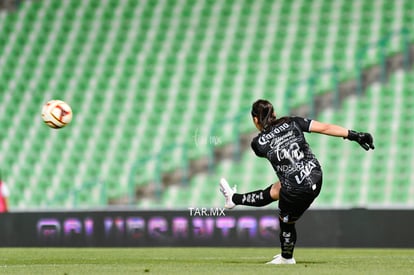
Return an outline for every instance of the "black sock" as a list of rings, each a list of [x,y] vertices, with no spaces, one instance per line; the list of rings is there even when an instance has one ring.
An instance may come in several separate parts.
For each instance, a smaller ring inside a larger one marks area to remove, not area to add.
[[[290,259],[293,257],[293,253],[296,241],[296,234],[295,223],[285,223],[281,221],[280,222],[280,239],[282,254],[281,252],[282,257],[286,259]]]
[[[258,207],[267,205],[274,201],[275,200],[270,197],[270,192],[272,185],[270,186],[264,190],[259,190],[247,193],[241,194],[235,193],[232,198],[232,201],[237,205],[241,205],[254,206]]]

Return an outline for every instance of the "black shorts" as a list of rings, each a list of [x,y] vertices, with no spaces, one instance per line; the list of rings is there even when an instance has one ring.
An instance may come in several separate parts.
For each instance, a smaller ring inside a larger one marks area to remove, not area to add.
[[[322,184],[322,175],[318,175],[316,179],[315,177],[313,182],[316,184],[316,189],[310,192],[297,190],[298,191],[289,191],[282,187],[279,194],[279,216],[281,220],[286,223],[290,222],[294,222],[298,220],[307,209],[308,209],[320,192]]]

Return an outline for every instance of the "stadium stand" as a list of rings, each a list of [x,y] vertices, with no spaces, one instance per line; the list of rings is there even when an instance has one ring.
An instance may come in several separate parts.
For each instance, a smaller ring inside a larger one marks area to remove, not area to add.
[[[102,1],[43,0],[23,2],[15,13],[0,13],[0,146],[1,168],[13,192],[10,201],[13,210],[34,207],[90,207],[105,204],[102,194],[111,198],[126,196],[131,184],[142,184],[150,179],[152,170],[145,166],[131,172],[134,163],[141,157],[153,156],[174,144],[188,144],[188,158],[195,158],[206,155],[211,129],[216,122],[235,115],[239,110],[248,107],[255,98],[264,97],[274,101],[277,110],[283,109],[284,94],[289,85],[321,68],[334,65],[340,67],[340,81],[355,77],[355,57],[359,48],[391,31],[413,25],[414,2],[410,1],[301,1],[191,1],[187,0],[159,1],[108,0]],[[329,189],[321,200],[321,204],[402,202],[407,187],[402,179],[398,191],[388,182],[377,183],[392,191],[384,197],[372,192],[368,184],[357,185],[348,190],[340,181]],[[40,113],[42,104],[53,98],[63,99],[73,107],[74,121],[65,129],[54,131],[41,124]],[[237,174],[242,189],[250,181],[254,187],[258,179],[240,172],[261,169],[261,163],[244,154],[241,164],[224,164],[217,169],[224,174]],[[207,204],[218,199],[207,191],[198,197],[173,188],[162,195],[174,202],[198,198]],[[182,154],[172,150],[164,156],[160,172],[171,170],[182,162]],[[391,39],[385,51],[389,54],[401,51],[401,38]],[[206,189],[209,178],[199,175],[188,184]],[[303,86],[294,93],[294,104],[306,102],[306,90]],[[375,64],[378,52],[374,50],[368,53],[364,66]],[[341,168],[335,167],[342,174],[347,171],[351,155],[340,160]],[[370,161],[366,165],[366,169],[353,176],[363,176],[364,182],[372,182],[366,171],[372,168]],[[219,136],[221,142],[228,142],[231,130],[225,128]],[[317,90],[324,91],[330,87],[329,80],[322,79]],[[244,132],[249,129],[250,117],[243,118]],[[335,122],[341,122],[339,112],[331,112]],[[328,153],[319,148],[322,159],[326,160]],[[195,136],[206,142],[196,143]],[[376,94],[375,101],[384,100]],[[387,167],[392,170],[394,164],[390,162]],[[402,144],[411,145],[406,138]],[[366,101],[357,99],[354,104]]]

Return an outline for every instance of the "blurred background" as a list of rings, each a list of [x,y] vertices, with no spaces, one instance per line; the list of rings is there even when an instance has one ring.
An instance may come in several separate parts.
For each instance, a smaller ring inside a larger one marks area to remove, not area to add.
[[[324,187],[313,208],[414,208],[414,131],[412,125],[414,117],[414,73],[411,68],[414,60],[414,0],[225,0],[64,0],[60,1],[44,0],[23,1],[3,0],[0,4],[0,165],[3,179],[10,189],[9,211],[23,211],[37,209],[94,209],[130,206],[135,209],[172,209],[194,207],[222,207],[223,201],[218,189],[218,179],[223,175],[242,192],[266,187],[277,179],[269,163],[256,157],[249,147],[251,138],[256,132],[250,116],[251,103],[260,97],[271,100],[279,116],[291,114],[305,116],[373,134],[376,146],[375,151],[365,152],[356,143],[319,135],[306,135],[324,170]],[[41,119],[42,105],[51,99],[62,99],[72,106],[74,115],[72,123],[59,131],[48,128]]]

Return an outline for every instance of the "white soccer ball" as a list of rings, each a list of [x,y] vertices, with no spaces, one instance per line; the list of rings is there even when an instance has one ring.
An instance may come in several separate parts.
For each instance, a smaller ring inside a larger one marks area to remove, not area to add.
[[[52,128],[57,129],[64,127],[71,122],[72,118],[72,110],[70,106],[65,102],[61,100],[51,100],[43,105],[42,112],[42,118],[46,125]]]

